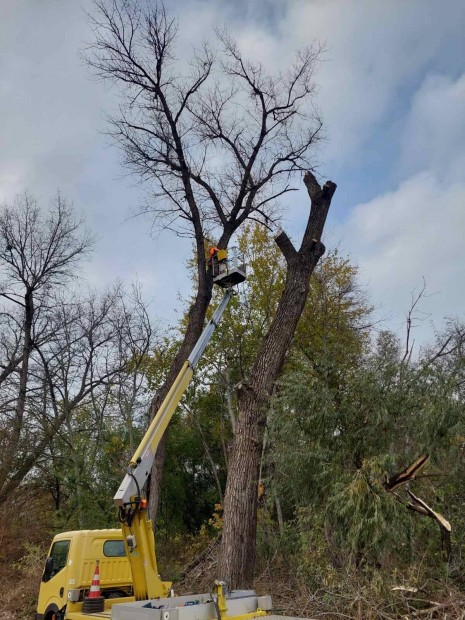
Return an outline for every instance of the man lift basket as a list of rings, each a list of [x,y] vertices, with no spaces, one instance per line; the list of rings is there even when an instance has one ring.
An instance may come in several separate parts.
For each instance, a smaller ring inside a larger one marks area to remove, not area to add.
[[[236,285],[242,282],[246,279],[246,273],[243,259],[239,254],[237,248],[232,248],[229,255],[228,250],[211,247],[209,251],[211,268],[213,277],[213,282],[223,288],[228,288]]]

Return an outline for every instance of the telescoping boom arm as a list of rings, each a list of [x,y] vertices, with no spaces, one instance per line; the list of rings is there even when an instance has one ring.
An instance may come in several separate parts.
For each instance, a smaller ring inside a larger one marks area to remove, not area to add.
[[[210,340],[233,294],[232,287],[246,279],[244,266],[228,260],[228,251],[214,248],[211,261],[214,282],[224,289],[225,293],[212,318],[207,324],[190,355],[183,365],[171,388],[160,407],[130,462],[125,476],[114,498],[114,502],[119,509],[119,517],[127,554],[131,569],[135,601],[139,601],[167,596],[172,583],[162,581],[158,573],[152,524],[147,511],[147,500],[141,496],[151,470],[158,445],[191,379],[196,366]]]
[[[232,288],[227,288],[224,295],[213,316],[206,326],[190,355],[184,364],[175,381],[144,436],[130,462],[128,470],[114,498],[115,506],[124,507],[134,502],[135,498],[140,498],[142,489],[146,482],[152,467],[158,445],[191,379],[196,366],[210,340],[233,294]]]

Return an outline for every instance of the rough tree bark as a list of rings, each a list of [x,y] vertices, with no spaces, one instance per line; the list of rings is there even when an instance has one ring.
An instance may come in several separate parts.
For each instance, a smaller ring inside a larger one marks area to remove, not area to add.
[[[289,347],[308,295],[310,278],[318,261],[325,251],[321,238],[327,215],[336,186],[329,180],[322,188],[312,173],[308,171],[303,178],[311,200],[311,208],[300,249],[296,250],[288,236],[282,231],[275,239],[287,262],[286,281],[275,316],[262,342],[248,381],[243,383],[238,392],[238,412],[235,435],[231,449],[224,505],[223,532],[218,573],[219,577],[226,580],[232,588],[252,586],[256,555],[257,497],[260,461],[268,402],[275,382],[279,376]]]

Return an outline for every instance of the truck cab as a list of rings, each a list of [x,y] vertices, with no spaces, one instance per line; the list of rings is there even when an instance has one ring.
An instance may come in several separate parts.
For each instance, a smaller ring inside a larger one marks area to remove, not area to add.
[[[103,530],[90,530],[72,531],[61,533],[54,537],[46,561],[39,593],[36,620],[51,620],[67,607],[68,611],[80,609],[85,594],[90,588],[97,560],[100,566],[100,583],[102,594],[106,599],[123,599],[130,602],[133,592],[131,569],[127,556],[121,529],[105,529]]]

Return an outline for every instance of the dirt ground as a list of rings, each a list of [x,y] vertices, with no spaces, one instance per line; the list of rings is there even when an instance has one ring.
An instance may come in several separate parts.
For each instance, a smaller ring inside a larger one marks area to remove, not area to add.
[[[438,583],[432,583],[424,592],[410,593],[406,592],[386,593],[381,596],[373,596],[362,582],[348,581],[343,587],[312,591],[303,584],[299,584],[281,567],[273,566],[258,575],[255,588],[259,594],[272,594],[276,614],[330,620],[408,620],[417,618],[423,620],[465,620],[465,598],[461,592],[455,591],[449,586],[443,587]],[[42,565],[29,566],[27,571],[0,564],[0,620],[33,620],[35,612],[42,569]],[[210,591],[216,567],[215,549],[204,557],[202,562],[195,566],[175,584],[176,594]]]
[[[2,571],[2,577],[0,581],[0,620],[33,620],[37,602],[37,598],[40,581],[40,575],[34,574],[27,576],[23,575],[20,571],[10,570],[12,571]]]

